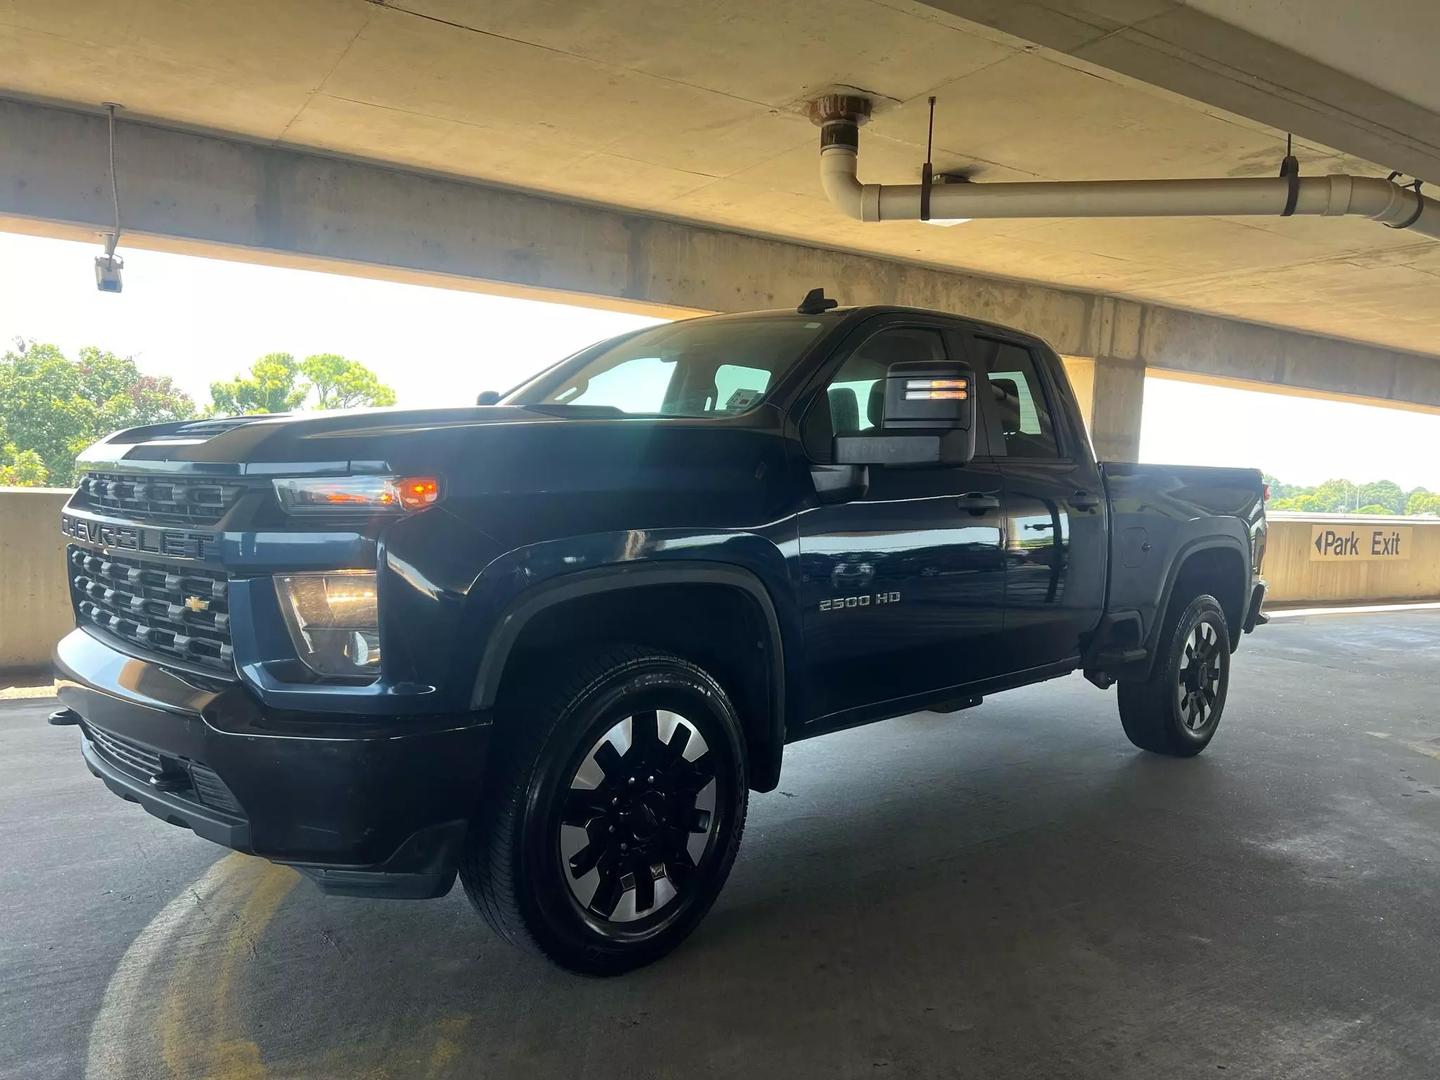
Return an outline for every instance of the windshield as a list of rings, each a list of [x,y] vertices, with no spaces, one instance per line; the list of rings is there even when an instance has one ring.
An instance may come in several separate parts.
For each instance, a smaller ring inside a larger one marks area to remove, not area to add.
[[[833,318],[809,316],[772,317],[696,319],[651,328],[596,351],[589,351],[539,376],[507,397],[504,404],[617,414],[693,417],[736,415],[760,404],[768,390],[833,323]]]

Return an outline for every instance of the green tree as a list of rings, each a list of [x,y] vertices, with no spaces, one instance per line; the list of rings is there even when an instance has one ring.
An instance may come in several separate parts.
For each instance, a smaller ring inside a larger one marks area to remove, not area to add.
[[[212,383],[210,387],[212,405],[209,411],[213,415],[227,415],[280,413],[292,411],[301,405],[307,393],[306,386],[297,386],[299,371],[293,355],[286,353],[270,353],[255,361],[249,372],[231,380]]]
[[[38,453],[32,450],[21,450],[13,443],[7,443],[0,447],[0,486],[33,487],[45,487],[48,483],[49,473]]]
[[[380,383],[377,376],[364,365],[336,354],[318,354],[307,357],[300,365],[300,369],[316,399],[315,404],[318,409],[343,409],[394,405],[397,398],[393,389]]]
[[[1394,511],[1384,504],[1376,503],[1371,503],[1357,509],[1354,513],[1366,515],[1393,515]]]
[[[133,359],[92,347],[81,348],[79,359],[72,362],[54,345],[21,340],[0,359],[0,416],[7,428],[6,443],[15,445],[17,455],[30,452],[37,456],[51,483],[63,485],[73,483],[75,456],[93,441],[121,428],[190,418],[196,414],[193,401],[174,387],[170,379],[141,375]],[[10,461],[10,468],[19,470],[18,458]],[[36,475],[27,464],[24,475]]]
[[[1351,481],[1341,478],[1326,480],[1310,491],[1316,501],[1316,505],[1306,508],[1320,512],[1352,512],[1359,505],[1358,498],[1359,490],[1357,485]]]
[[[1303,492],[1305,489],[1296,485],[1287,484],[1271,474],[1265,473],[1261,475],[1264,483],[1269,487],[1272,500],[1281,500],[1290,498]]]
[[[1363,505],[1379,504],[1385,507],[1387,513],[1398,514],[1403,513],[1406,500],[1406,496],[1402,488],[1395,482],[1383,479],[1361,485],[1358,491],[1358,501]]]
[[[32,450],[22,450],[7,438],[7,428],[3,416],[0,416],[0,486],[42,487],[48,483],[48,471],[38,454]]]
[[[314,393],[314,408],[331,409],[393,405],[396,399],[394,390],[380,383],[373,372],[360,363],[335,354],[316,354],[298,363],[289,353],[272,353],[258,359],[248,372],[230,380],[211,384],[211,415],[257,414],[287,412],[305,407]]]
[[[1429,492],[1422,488],[1417,488],[1409,494],[1405,507],[1405,513],[1409,515],[1422,516],[1440,516],[1440,494]]]

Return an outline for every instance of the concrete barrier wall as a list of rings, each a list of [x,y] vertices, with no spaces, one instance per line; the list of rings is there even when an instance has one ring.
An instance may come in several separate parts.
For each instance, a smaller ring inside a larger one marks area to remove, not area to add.
[[[64,539],[59,530],[60,510],[72,492],[68,489],[37,489],[0,487],[0,671],[11,672],[48,669],[53,646],[73,625],[67,583]]]
[[[1275,513],[1269,514],[1269,536],[1263,572],[1269,583],[1269,598],[1276,602],[1352,602],[1409,599],[1440,599],[1440,519]],[[1368,539],[1372,529],[1388,534],[1398,529],[1406,539],[1397,555],[1367,558],[1326,557],[1314,548],[1316,529]]]

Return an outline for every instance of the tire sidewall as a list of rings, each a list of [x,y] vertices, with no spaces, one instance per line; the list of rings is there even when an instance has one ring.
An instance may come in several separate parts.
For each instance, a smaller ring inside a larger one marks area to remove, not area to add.
[[[1163,691],[1170,734],[1179,748],[1197,752],[1211,741],[1222,718],[1228,691],[1231,657],[1231,643],[1223,611],[1218,601],[1212,596],[1205,594],[1194,598],[1182,612],[1170,635],[1163,672]],[[1177,694],[1180,666],[1189,634],[1202,623],[1208,623],[1216,631],[1220,658],[1220,674],[1219,687],[1210,720],[1200,731],[1188,727],[1180,710]]]
[[[701,670],[676,659],[652,657],[609,671],[578,693],[564,709],[537,754],[526,788],[523,813],[519,814],[514,848],[522,914],[534,935],[548,939],[546,948],[567,954],[576,968],[607,972],[641,965],[670,949],[696,926],[716,898],[734,860],[747,794],[747,778],[738,717],[723,690]],[[716,760],[716,820],[705,855],[681,898],[651,918],[642,918],[634,924],[609,923],[602,931],[581,909],[563,875],[558,848],[560,804],[584,755],[619,719],[650,708],[674,710],[696,726]]]

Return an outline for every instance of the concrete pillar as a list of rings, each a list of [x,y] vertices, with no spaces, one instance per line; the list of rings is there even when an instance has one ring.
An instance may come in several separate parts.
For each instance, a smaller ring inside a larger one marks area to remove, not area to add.
[[[1090,409],[1087,421],[1094,450],[1099,460],[1134,462],[1138,460],[1146,367],[1143,361],[1119,359],[1111,357],[1098,357],[1093,360],[1093,378]]]
[[[1092,418],[1095,363],[1093,358],[1086,357],[1062,356],[1063,365],[1075,396],[1078,401],[1087,432],[1092,428]]]

